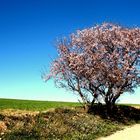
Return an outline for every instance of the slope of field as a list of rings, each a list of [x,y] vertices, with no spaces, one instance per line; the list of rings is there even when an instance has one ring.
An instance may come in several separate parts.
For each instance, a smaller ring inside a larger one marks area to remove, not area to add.
[[[123,128],[122,124],[118,122],[112,121],[109,119],[104,119],[97,115],[89,114],[85,112],[79,110],[79,111],[75,109],[58,108],[53,111],[44,112],[42,112],[35,114],[28,114],[26,111],[26,114],[18,114],[20,115],[13,114],[9,115],[9,113],[3,114],[5,113],[0,113],[0,138],[4,140],[93,140],[99,137],[109,135]]]
[[[29,100],[25,100],[9,99],[0,99],[0,109],[15,109],[26,110],[37,111],[41,111],[46,110],[52,108],[65,107],[69,107],[80,106],[80,104],[79,103],[69,102],[64,102],[48,101],[39,101]]]
[[[45,139],[52,140],[71,140],[71,139],[75,140],[79,139],[80,140],[93,140],[102,137],[110,135],[115,132],[122,129],[127,125],[131,125],[133,124],[140,123],[140,110],[134,107],[123,105],[117,105],[111,115],[107,114],[106,106],[102,105],[103,106],[95,104],[95,105],[88,113],[81,107],[79,103],[60,102],[40,101],[22,100],[8,99],[0,99],[0,139],[7,140],[16,140],[14,139],[23,140],[30,140],[28,139],[37,140],[41,140]]]

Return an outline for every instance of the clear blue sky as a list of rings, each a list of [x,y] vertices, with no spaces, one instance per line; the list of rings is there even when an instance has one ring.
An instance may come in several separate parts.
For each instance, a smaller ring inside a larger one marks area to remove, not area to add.
[[[48,55],[52,56],[52,58],[55,58],[56,52],[54,47],[56,38],[67,36],[71,33],[78,29],[83,29],[87,27],[104,22],[111,22],[118,23],[125,26],[140,26],[140,0],[0,0],[0,97],[3,98],[35,99],[38,100],[57,100],[76,101],[78,97],[71,94],[64,90],[56,89],[52,81],[51,81],[46,84],[42,81],[41,76],[41,71],[44,66],[49,67],[50,59]],[[126,95],[121,98],[121,102],[135,102],[140,103],[140,93],[139,88],[133,96]]]

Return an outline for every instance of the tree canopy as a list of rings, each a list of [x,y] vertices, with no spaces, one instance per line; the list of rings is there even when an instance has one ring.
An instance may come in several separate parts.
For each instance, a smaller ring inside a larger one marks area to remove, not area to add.
[[[140,85],[140,73],[139,69],[140,51],[140,28],[130,28],[122,27],[118,25],[107,23],[103,23],[103,24],[82,30],[79,30],[72,34],[67,38],[61,39],[58,43],[57,47],[58,53],[58,57],[53,61],[51,66],[50,73],[42,76],[46,81],[53,77],[57,86],[71,90],[78,93],[82,100],[84,104],[92,106],[95,102],[100,103],[104,102],[109,107],[113,106],[118,98],[125,93],[130,93],[134,92],[134,89]]]

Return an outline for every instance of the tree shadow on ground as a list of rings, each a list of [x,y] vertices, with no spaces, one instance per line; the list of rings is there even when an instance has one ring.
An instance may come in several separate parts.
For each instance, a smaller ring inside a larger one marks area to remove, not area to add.
[[[112,113],[108,113],[107,108],[105,105],[100,105],[102,104],[99,105],[97,104],[95,105],[91,108],[89,109],[88,113],[96,115],[98,115],[102,118],[105,119],[109,119],[113,121],[118,121],[116,122],[122,123],[126,125],[129,124],[127,125],[134,123],[140,123],[140,109],[138,109],[134,107],[123,105],[116,105],[112,111],[110,112]]]

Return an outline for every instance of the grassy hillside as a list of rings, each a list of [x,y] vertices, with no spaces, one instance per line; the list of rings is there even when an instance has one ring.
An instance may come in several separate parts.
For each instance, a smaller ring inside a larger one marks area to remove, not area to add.
[[[4,140],[72,140],[93,140],[101,136],[105,136],[111,134],[116,131],[122,129],[123,125],[120,123],[113,121],[109,120],[105,120],[103,119],[99,116],[85,113],[85,112],[69,109],[64,109],[58,108],[53,111],[49,112],[41,113],[35,115],[31,114],[21,115],[12,115],[0,113],[0,137]]]
[[[123,105],[117,105],[112,115],[108,115],[105,106],[101,106],[95,105],[93,109],[87,113],[83,108],[74,106],[80,106],[80,103],[59,102],[41,101],[21,100],[9,99],[0,99],[0,139],[7,140],[47,140],[72,140],[70,139],[77,140],[93,140],[98,138],[104,136],[110,135],[118,130],[122,129],[127,125],[131,125],[136,123],[140,123],[140,109],[135,108],[130,106],[135,106],[129,104],[129,106]],[[51,110],[50,108],[56,108]]]
[[[41,111],[46,110],[50,108],[65,107],[70,107],[77,106],[81,105],[78,103],[68,102],[64,102],[48,101],[39,101],[29,100],[25,100],[9,99],[0,99],[0,109],[17,109],[26,110],[37,111]]]
[[[78,108],[69,109],[63,108],[58,108],[52,111],[36,113],[36,114],[27,113],[26,111],[26,114],[18,114],[7,112],[8,113],[0,111],[0,138],[4,140],[59,140],[94,140],[100,137],[106,136],[111,134],[117,131],[118,130],[122,129],[127,125],[131,125],[136,123],[140,123],[140,110],[136,109],[132,107],[124,106],[118,106],[118,109],[114,111],[113,116],[104,115],[106,114],[103,105],[103,108],[95,108],[94,112],[88,113],[84,112],[82,109]]]

